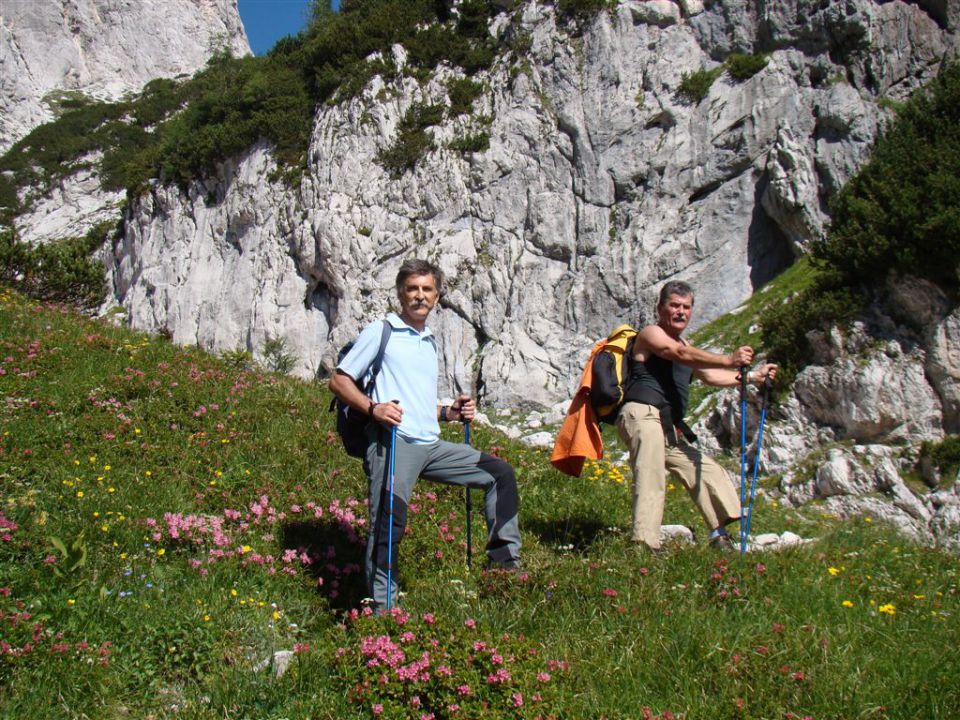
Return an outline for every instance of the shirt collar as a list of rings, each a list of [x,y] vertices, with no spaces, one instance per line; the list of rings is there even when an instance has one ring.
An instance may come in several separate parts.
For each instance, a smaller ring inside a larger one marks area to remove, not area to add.
[[[392,328],[399,330],[406,330],[422,338],[434,337],[430,327],[426,325],[422,332],[418,331],[404,322],[396,313],[389,313],[387,319]]]

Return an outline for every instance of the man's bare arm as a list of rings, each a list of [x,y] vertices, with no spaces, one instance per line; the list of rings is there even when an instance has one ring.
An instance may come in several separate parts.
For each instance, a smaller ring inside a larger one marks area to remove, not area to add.
[[[706,384],[717,387],[734,387],[740,383],[739,370],[715,369],[699,369],[694,371],[694,375]],[[765,364],[748,373],[748,382],[759,385],[769,376],[771,380],[775,379],[778,368],[777,364]]]
[[[635,358],[645,360],[650,354],[654,354],[666,360],[678,363],[697,370],[721,368],[735,369],[751,363],[754,351],[748,346],[742,346],[729,355],[722,355],[710,352],[672,338],[658,325],[650,325],[641,330],[635,342]]]

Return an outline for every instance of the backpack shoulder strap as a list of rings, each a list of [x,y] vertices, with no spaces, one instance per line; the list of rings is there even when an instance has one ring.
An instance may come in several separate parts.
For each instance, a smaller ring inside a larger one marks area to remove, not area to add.
[[[370,377],[365,386],[365,391],[368,395],[372,390],[377,376],[381,368],[385,352],[386,347],[392,333],[392,327],[387,319],[382,320],[382,330],[380,343],[377,354],[370,368]]]

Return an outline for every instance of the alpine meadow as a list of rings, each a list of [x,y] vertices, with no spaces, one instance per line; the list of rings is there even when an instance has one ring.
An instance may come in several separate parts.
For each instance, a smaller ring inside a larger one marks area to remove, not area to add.
[[[315,1],[306,29],[255,58],[211,20],[196,69],[178,68],[114,96],[65,84],[42,99],[50,114],[0,141],[0,300],[0,719],[289,720],[945,720],[960,717],[960,148],[960,15],[952,3],[872,2],[707,3],[628,0],[345,0]],[[504,459],[516,470],[523,565],[510,571],[486,567],[483,496],[451,486],[420,481],[413,492],[397,569],[401,594],[386,613],[371,611],[364,568],[369,519],[365,467],[343,448],[328,384],[337,348],[397,305],[396,266],[415,255],[437,263],[448,277],[435,312],[442,397],[470,394],[480,403],[477,421],[441,423],[441,437]],[[667,477],[664,548],[656,553],[631,540],[633,489],[626,447],[609,421],[599,425],[604,451],[575,478],[553,469],[550,452],[590,346],[621,322],[641,326],[663,281],[688,280],[698,293],[691,343],[721,354],[747,344],[780,371],[771,396],[692,384],[687,420],[732,479],[758,477],[747,551],[719,552],[681,481]],[[136,8],[89,14],[59,2],[54,25],[73,37]],[[175,0],[225,17],[239,24],[234,2]]]

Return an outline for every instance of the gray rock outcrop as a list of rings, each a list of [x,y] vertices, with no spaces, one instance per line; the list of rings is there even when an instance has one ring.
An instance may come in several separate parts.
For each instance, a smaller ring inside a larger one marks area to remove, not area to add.
[[[941,440],[950,429],[954,417],[945,407],[955,397],[960,347],[956,338],[942,331],[958,311],[949,312],[937,290],[925,282],[900,278],[901,301],[893,304],[912,320],[907,326],[875,309],[871,328],[857,322],[847,333],[836,329],[826,336],[810,333],[818,350],[818,360],[798,374],[792,393],[768,407],[760,458],[762,474],[780,477],[774,495],[795,506],[821,500],[825,509],[843,518],[867,514],[892,524],[917,541],[960,550],[960,495],[957,484],[939,483],[947,478],[931,477],[926,488],[917,480],[920,443]],[[740,432],[739,397],[735,391],[724,391],[695,426],[706,448],[719,452],[719,438],[736,445]],[[760,397],[751,387],[748,405],[748,438],[757,437]]]
[[[0,4],[0,154],[38,125],[55,117],[58,101],[72,93],[112,101],[139,90],[151,79],[189,74],[204,66],[215,50],[227,49],[240,56],[251,52],[238,13],[236,0],[165,0],[161,2],[130,2],[126,0],[7,0]]]

